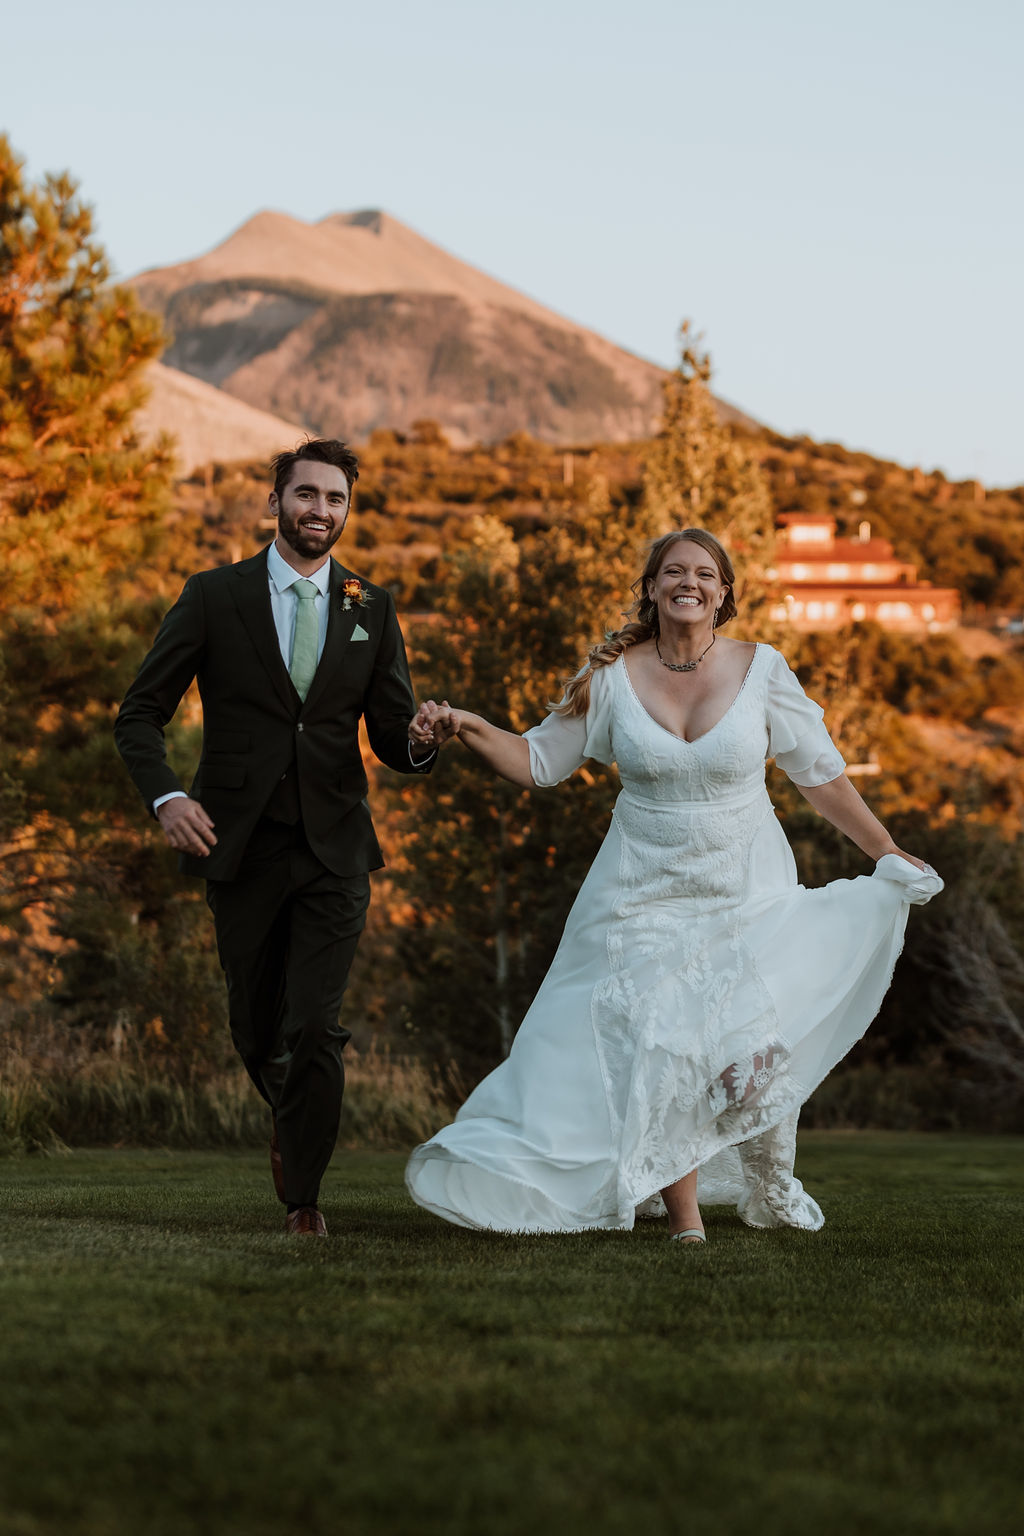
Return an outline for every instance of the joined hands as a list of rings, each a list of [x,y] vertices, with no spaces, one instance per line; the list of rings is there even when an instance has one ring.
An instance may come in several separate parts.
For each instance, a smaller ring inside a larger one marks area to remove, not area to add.
[[[460,732],[462,722],[460,714],[445,701],[440,704],[433,700],[427,700],[420,705],[408,728],[409,739],[413,746],[433,749],[441,746]]]

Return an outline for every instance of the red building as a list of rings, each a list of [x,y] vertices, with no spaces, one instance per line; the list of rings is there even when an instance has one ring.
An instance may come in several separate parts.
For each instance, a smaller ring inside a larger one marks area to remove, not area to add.
[[[897,559],[889,542],[872,536],[869,522],[861,522],[857,539],[837,539],[835,518],[806,513],[793,513],[780,516],[776,556],[776,575],[780,597],[772,616],[805,631],[837,629],[852,621],[873,620],[887,629],[921,633],[947,631],[957,626],[960,614],[960,594],[954,589],[938,588],[917,579],[915,566]]]

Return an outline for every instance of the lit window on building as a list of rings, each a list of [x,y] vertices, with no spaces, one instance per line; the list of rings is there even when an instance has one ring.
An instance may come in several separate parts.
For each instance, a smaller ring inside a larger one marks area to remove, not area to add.
[[[791,524],[786,530],[787,536],[792,543],[828,543],[832,541],[833,535],[833,525],[829,522],[818,524]]]
[[[827,568],[828,578],[835,581],[848,580],[850,577],[850,567],[845,564],[830,564]]]

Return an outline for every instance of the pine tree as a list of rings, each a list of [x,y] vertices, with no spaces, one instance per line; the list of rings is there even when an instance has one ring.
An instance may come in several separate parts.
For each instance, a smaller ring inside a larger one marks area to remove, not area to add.
[[[774,507],[769,489],[756,459],[733,429],[721,422],[710,389],[711,360],[685,321],[680,330],[680,364],[665,382],[662,424],[645,468],[645,505],[659,531],[700,525],[723,541],[736,567],[739,617],[730,624],[729,633],[739,638],[768,639],[774,536]]]
[[[143,367],[164,345],[159,321],[141,309],[131,289],[110,285],[106,256],[92,237],[92,216],[68,175],[46,176],[40,186],[29,185],[7,139],[0,136],[0,564],[3,569],[0,644],[6,683],[8,744],[19,743],[28,754],[25,788],[29,810],[61,813],[68,788],[87,799],[100,787],[100,765],[109,761],[107,717],[120,694],[137,650],[134,632],[147,563],[154,558],[169,506],[171,464],[168,446],[143,447],[135,433],[132,415],[144,398]]]
[[[136,435],[132,415],[144,397],[144,368],[164,344],[158,320],[142,310],[132,290],[111,284],[108,260],[92,235],[92,217],[68,175],[51,175],[32,186],[6,138],[0,137],[0,699],[4,715],[0,761],[0,912],[10,997],[73,978],[77,999],[117,983],[118,955],[141,940],[139,918],[166,901],[156,848],[140,843],[134,808],[111,739],[111,718],[166,601],[157,570],[167,562],[164,535],[171,506],[170,445],[145,446]]]

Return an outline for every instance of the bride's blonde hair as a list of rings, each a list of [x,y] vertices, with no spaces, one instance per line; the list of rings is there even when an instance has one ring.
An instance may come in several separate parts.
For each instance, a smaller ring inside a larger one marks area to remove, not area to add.
[[[589,707],[591,680],[594,670],[611,665],[626,650],[647,640],[658,637],[660,630],[657,607],[649,592],[649,584],[657,576],[668,550],[677,542],[685,540],[698,544],[713,560],[727,591],[715,619],[716,628],[728,622],[738,611],[734,595],[735,575],[729,556],[720,541],[711,533],[701,528],[687,528],[666,533],[650,543],[642,573],[630,586],[635,600],[626,614],[628,622],[620,629],[608,634],[588,652],[584,669],[567,683],[562,700],[551,706],[556,713],[571,717],[583,716]]]

